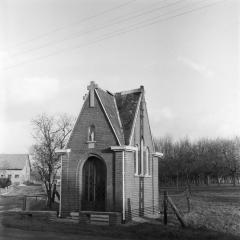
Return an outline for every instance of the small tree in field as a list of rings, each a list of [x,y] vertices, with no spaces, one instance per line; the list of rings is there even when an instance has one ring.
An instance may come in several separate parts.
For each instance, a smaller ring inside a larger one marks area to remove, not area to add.
[[[32,120],[33,130],[33,136],[35,140],[35,144],[31,147],[31,152],[33,156],[33,165],[41,180],[44,184],[46,190],[48,201],[48,207],[51,208],[52,202],[52,197],[53,185],[55,181],[57,173],[60,167],[60,161],[58,156],[56,155],[55,150],[64,148],[66,144],[68,138],[72,129],[73,121],[69,116],[65,115],[54,116],[50,116],[43,114],[39,116]]]

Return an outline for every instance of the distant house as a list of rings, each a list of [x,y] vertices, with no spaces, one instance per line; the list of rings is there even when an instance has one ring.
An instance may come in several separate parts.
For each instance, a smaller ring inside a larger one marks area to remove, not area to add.
[[[30,166],[29,155],[27,154],[0,154],[0,178],[8,178],[11,180],[12,184],[20,184],[26,181],[30,181]]]

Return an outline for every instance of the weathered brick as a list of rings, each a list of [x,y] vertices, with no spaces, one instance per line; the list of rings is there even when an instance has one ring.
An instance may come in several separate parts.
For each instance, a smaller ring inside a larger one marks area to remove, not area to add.
[[[140,194],[140,176],[135,176],[134,169],[134,163],[135,153],[130,151],[126,151],[124,160],[125,172],[123,176],[123,151],[111,151],[109,147],[118,145],[117,139],[110,125],[102,107],[96,95],[95,96],[95,107],[89,107],[89,98],[86,99],[71,135],[67,148],[71,149],[69,155],[64,156],[62,160],[61,204],[61,212],[64,217],[71,212],[77,212],[82,210],[81,202],[83,187],[83,176],[82,171],[84,164],[90,156],[96,156],[101,161],[103,161],[106,168],[106,183],[105,206],[105,211],[110,211],[123,213],[123,191],[125,191],[125,202],[126,220],[130,220],[131,217],[139,214],[139,196],[143,193],[144,204],[143,208],[145,213],[153,212],[158,204],[158,159],[150,157],[150,176],[143,176],[144,191]],[[145,101],[143,103],[143,123],[144,143],[149,149],[151,154],[154,150]],[[140,110],[137,116],[131,144],[131,146],[140,146]],[[94,123],[95,128],[95,139],[96,143],[94,148],[88,148],[88,127]],[[112,222],[118,222],[120,214],[116,219],[112,218]],[[124,190],[123,188],[123,177],[125,182]],[[85,217],[80,221],[86,221]]]

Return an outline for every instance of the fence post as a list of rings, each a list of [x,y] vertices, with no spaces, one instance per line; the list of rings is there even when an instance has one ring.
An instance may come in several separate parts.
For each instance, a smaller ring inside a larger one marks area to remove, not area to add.
[[[190,208],[190,192],[188,187],[187,186],[186,193],[186,198],[187,202],[188,212],[189,213],[191,209]]]
[[[175,213],[177,217],[177,218],[180,222],[182,226],[182,227],[186,227],[186,224],[179,211],[175,205],[172,200],[169,196],[167,196],[167,200]]]
[[[163,206],[164,210],[163,208],[164,212],[164,220],[163,218],[164,222],[164,225],[167,225],[167,191],[164,191]]]

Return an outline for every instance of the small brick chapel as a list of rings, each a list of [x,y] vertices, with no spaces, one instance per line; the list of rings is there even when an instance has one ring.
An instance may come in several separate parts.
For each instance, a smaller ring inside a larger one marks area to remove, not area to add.
[[[159,209],[158,178],[158,162],[162,154],[155,151],[154,145],[149,122],[146,105],[143,86],[137,89],[114,93],[102,89],[92,81],[88,87],[88,92],[85,96],[83,105],[72,132],[67,145],[62,156],[61,185],[60,215],[63,217],[69,216],[71,212],[107,212],[105,213],[113,212],[120,213],[121,222],[129,221],[133,216],[142,216],[150,214],[155,214]]]

